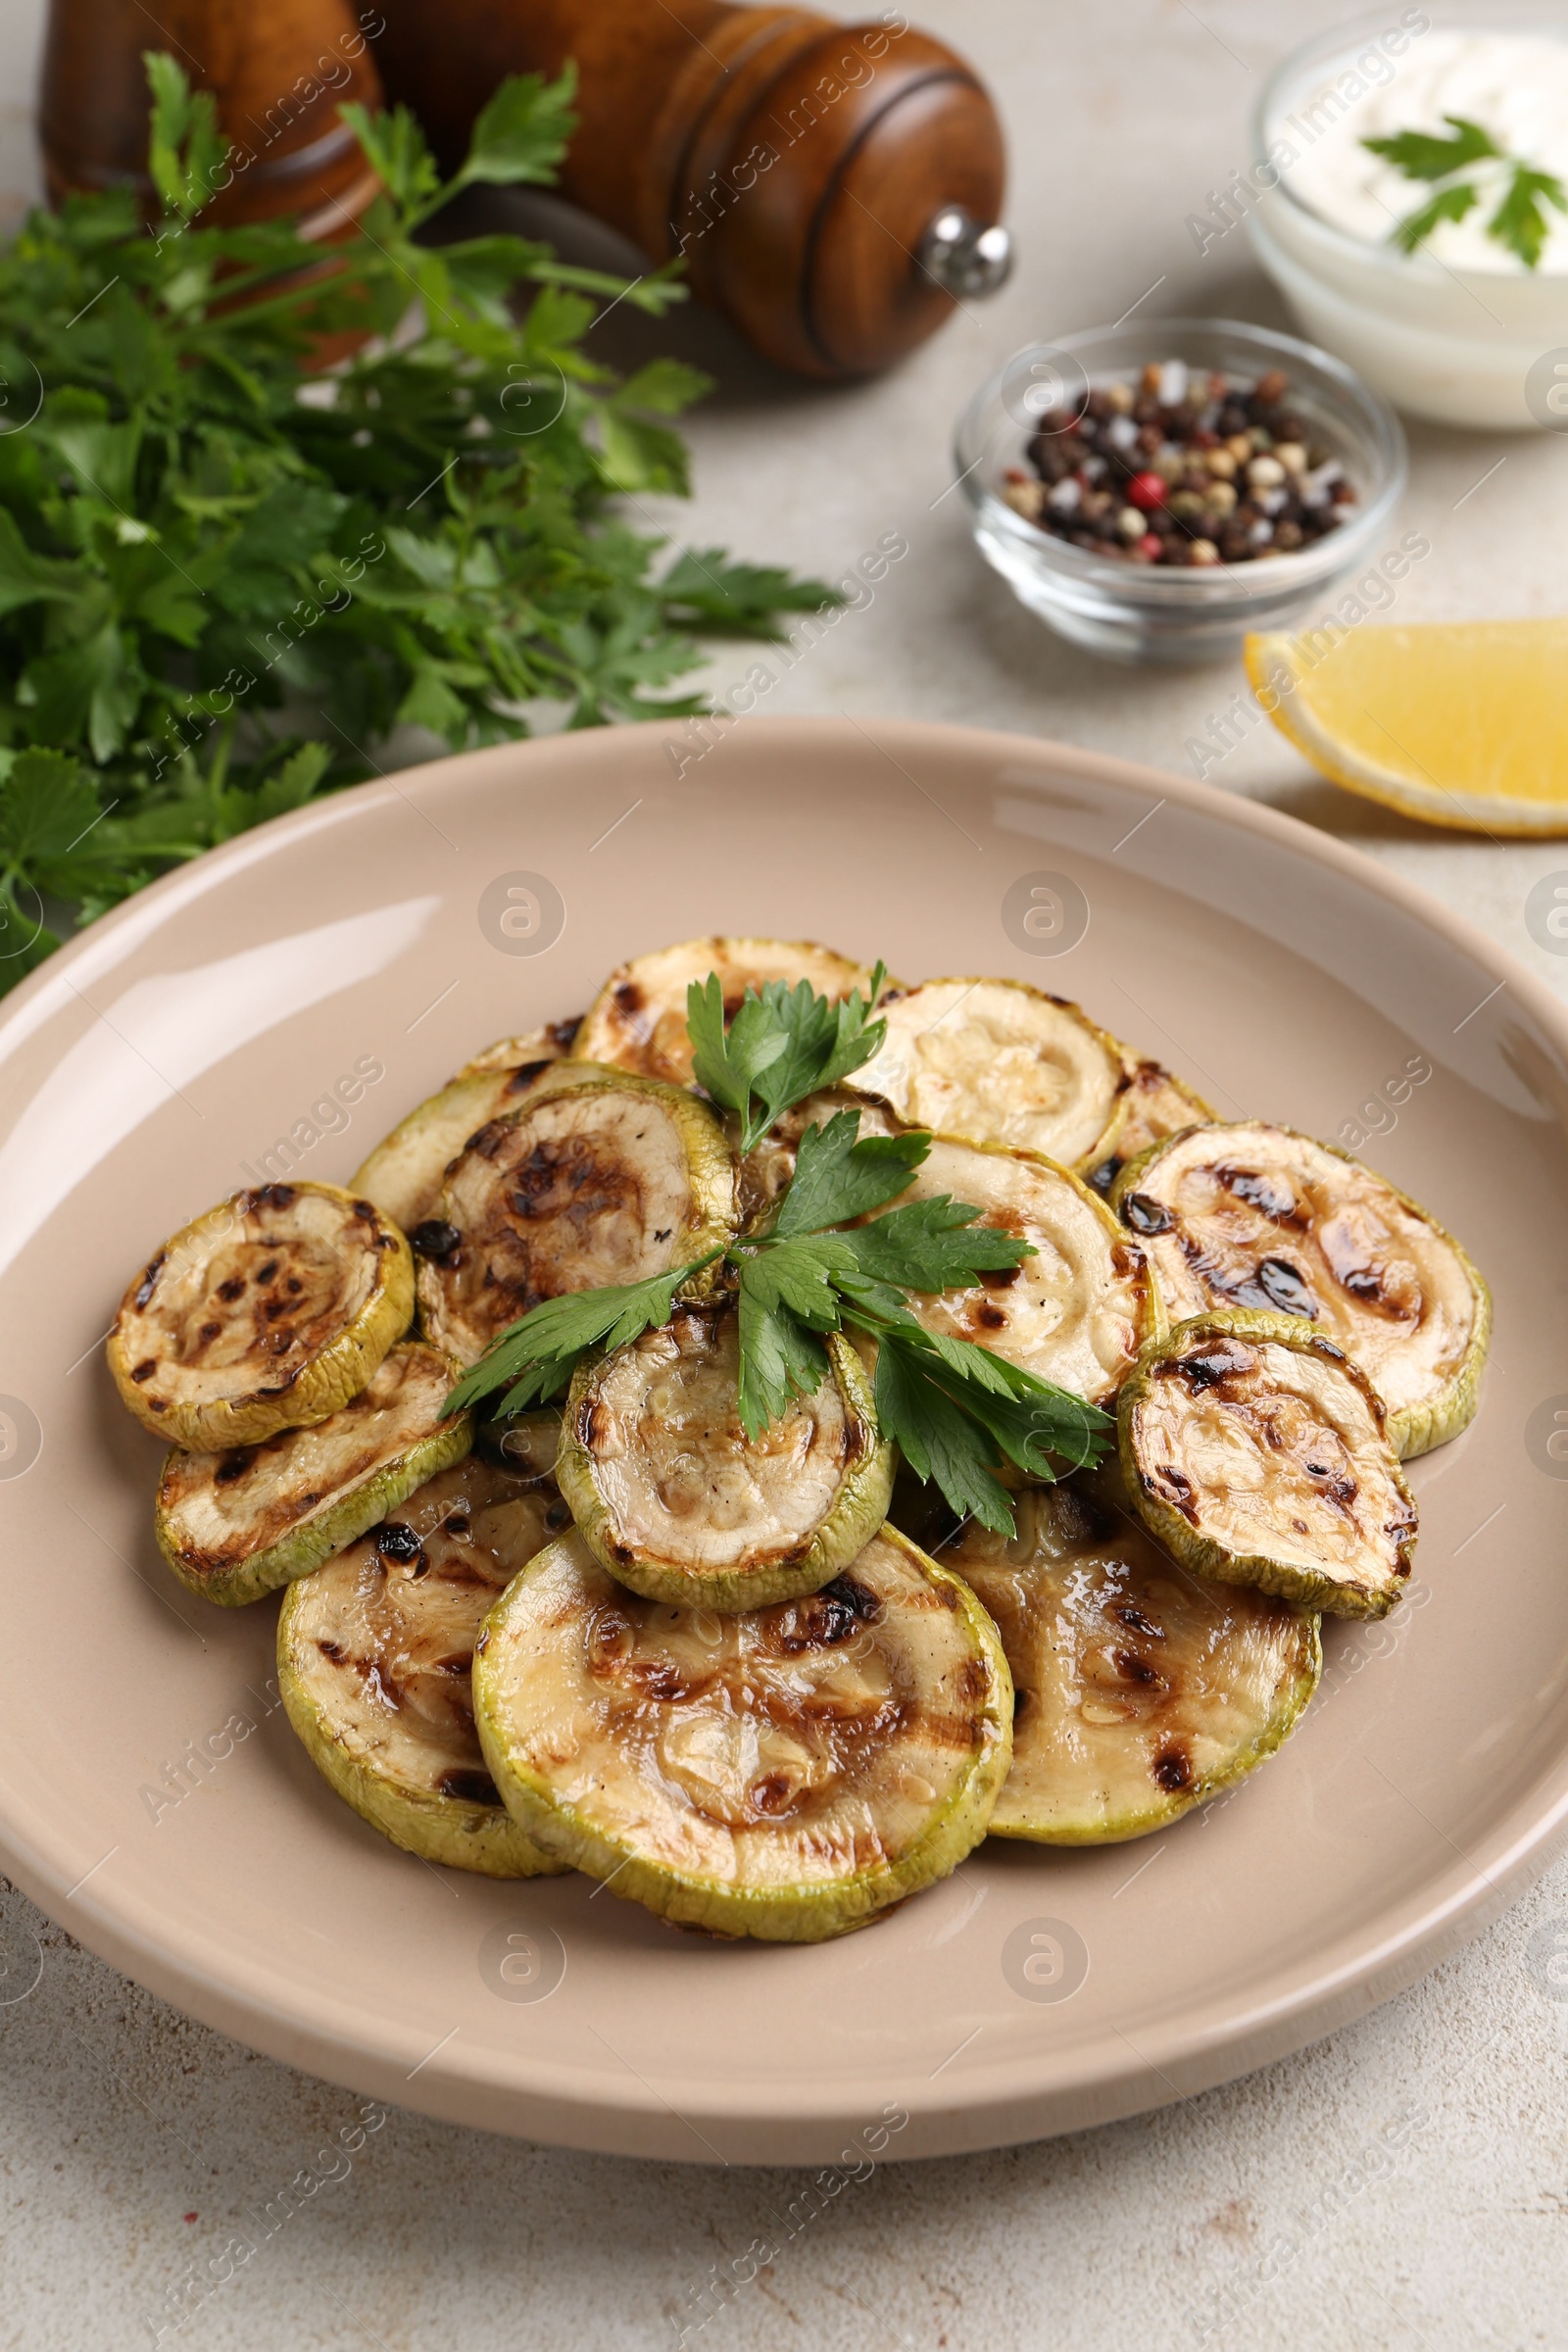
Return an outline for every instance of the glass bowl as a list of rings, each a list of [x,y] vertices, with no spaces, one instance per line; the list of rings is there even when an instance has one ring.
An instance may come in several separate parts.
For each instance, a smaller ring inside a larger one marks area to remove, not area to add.
[[[1229,320],[1167,318],[1080,332],[1023,349],[978,391],[959,419],[954,453],[981,552],[1029,609],[1073,642],[1120,662],[1200,664],[1232,657],[1249,631],[1279,628],[1298,618],[1374,553],[1404,488],[1408,461],[1403,433],[1391,405],[1334,357],[1291,337]],[[1090,392],[1172,360],[1250,383],[1276,368],[1289,376],[1291,408],[1339,463],[1357,493],[1355,511],[1342,525],[1298,551],[1199,568],[1156,565],[1092,553],[1034,526],[1004,501],[1007,472],[1022,466],[1043,415],[1080,408]]]

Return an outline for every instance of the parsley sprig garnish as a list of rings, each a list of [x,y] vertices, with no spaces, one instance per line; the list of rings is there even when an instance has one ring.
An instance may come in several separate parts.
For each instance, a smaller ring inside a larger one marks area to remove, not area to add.
[[[874,1057],[885,1039],[886,1022],[871,1019],[887,978],[885,967],[878,961],[865,998],[857,990],[836,1002],[816,994],[805,979],[792,990],[785,981],[766,982],[760,992],[749,987],[727,1029],[722,989],[716,974],[688,989],[688,1032],[694,1047],[694,1071],[700,1085],[718,1105],[738,1115],[741,1152],[752,1151],[785,1110],[816,1092],[830,1088]]]
[[[738,1312],[740,1419],[753,1444],[797,1396],[813,1394],[830,1367],[823,1342],[833,1332],[857,1332],[877,1342],[874,1393],[879,1425],[919,1478],[935,1481],[953,1509],[1004,1535],[1013,1532],[1012,1504],[995,1473],[1004,1458],[1038,1480],[1101,1460],[1113,1424],[1097,1408],[976,1344],[927,1330],[909,1309],[908,1296],[967,1288],[986,1273],[1016,1267],[1035,1252],[1030,1243],[978,1223],[979,1209],[944,1195],[890,1208],[929,1154],[932,1137],[921,1131],[858,1138],[859,1111],[851,1107],[804,1131],[793,1175],[765,1230],[650,1281],[551,1298],[512,1325],[453,1390],[449,1410],[503,1393],[493,1412],[502,1418],[560,1394],[588,1348],[619,1347],[667,1322],[684,1285],[720,1259]],[[708,1021],[705,1060],[747,1100],[725,1103],[755,1126],[754,1082],[779,1065],[776,1054],[759,1065],[750,1038],[724,1041],[718,982],[692,991],[693,1022]],[[806,983],[770,1000],[797,1037],[818,1041],[794,1063],[803,1095],[808,1068],[832,1068],[838,1054],[869,1037],[863,1003],[830,1038]]]
[[[1460,221],[1485,201],[1483,188],[1470,174],[1479,168],[1499,198],[1486,232],[1533,269],[1538,269],[1549,230],[1545,204],[1568,213],[1568,194],[1559,178],[1509,155],[1480,123],[1455,115],[1445,115],[1452,136],[1409,130],[1391,136],[1364,138],[1362,146],[1394,165],[1406,178],[1435,185],[1431,199],[1397,223],[1393,238],[1404,252],[1414,252],[1444,220]]]
[[[492,1417],[511,1417],[559,1394],[566,1387],[581,1355],[590,1348],[615,1348],[669,1321],[677,1292],[723,1253],[715,1250],[683,1266],[631,1285],[606,1287],[548,1298],[501,1334],[482,1359],[464,1375],[446,1401],[449,1415],[503,1388],[506,1392]]]

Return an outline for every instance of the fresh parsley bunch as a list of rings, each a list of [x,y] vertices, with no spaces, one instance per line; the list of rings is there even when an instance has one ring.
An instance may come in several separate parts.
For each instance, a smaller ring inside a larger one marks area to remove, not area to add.
[[[1533,270],[1538,269],[1549,230],[1544,205],[1568,213],[1568,193],[1558,178],[1507,154],[1482,125],[1456,115],[1445,115],[1452,136],[1408,130],[1392,136],[1364,138],[1363,145],[1395,166],[1407,178],[1436,185],[1432,198],[1397,223],[1393,237],[1404,252],[1413,252],[1445,220],[1460,221],[1485,199],[1472,174],[1479,169],[1494,182],[1498,201],[1486,231]]]
[[[908,1308],[907,1296],[961,1288],[1036,1254],[1029,1243],[977,1224],[978,1209],[943,1195],[874,1215],[906,1191],[932,1143],[923,1131],[858,1139],[859,1111],[850,1107],[803,1133],[794,1173],[766,1229],[656,1279],[548,1299],[508,1329],[452,1392],[452,1411],[504,1391],[495,1413],[508,1416],[559,1394],[589,1348],[614,1348],[667,1323],[682,1286],[720,1258],[737,1296],[741,1424],[754,1443],[796,1396],[813,1393],[829,1368],[822,1337],[848,1329],[877,1342],[874,1395],[880,1428],[921,1480],[934,1480],[954,1510],[1004,1535],[1013,1532],[1012,1504],[995,1473],[1004,1457],[1037,1480],[1102,1459],[1111,1425],[1103,1412],[978,1345],[927,1331]],[[879,964],[868,996],[831,1004],[803,982],[793,991],[780,982],[748,994],[726,1036],[718,978],[690,991],[690,1021],[699,1082],[741,1121],[742,1149],[750,1149],[783,1111],[873,1056],[885,1024],[868,1021],[884,977]]]
[[[466,162],[444,183],[411,116],[345,110],[383,185],[357,237],[325,251],[283,222],[221,229],[202,224],[224,160],[211,96],[192,93],[172,58],[152,55],[149,170],[162,217],[147,226],[131,189],[69,198],[59,213],[33,212],[0,259],[0,991],[45,957],[65,921],[91,917],[171,864],[375,767],[390,730],[412,722],[456,749],[527,734],[529,704],[565,704],[573,726],[702,708],[662,691],[701,662],[696,633],[778,636],[778,614],[834,601],[828,588],[704,551],[662,562],[661,543],[615,519],[615,493],[686,491],[686,453],[668,421],[709,385],[677,361],[657,360],[619,383],[582,348],[596,312],[619,300],[658,316],[684,291],[659,270],[632,284],[558,262],[543,244],[496,233],[436,247],[420,240],[431,218],[461,187],[552,180],[571,128],[572,74],[505,82],[477,121]],[[309,373],[326,339],[373,338],[330,373]]]

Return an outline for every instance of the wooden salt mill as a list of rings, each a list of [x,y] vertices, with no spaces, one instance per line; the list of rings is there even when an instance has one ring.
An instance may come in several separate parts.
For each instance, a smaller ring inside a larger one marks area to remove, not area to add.
[[[1004,280],[1011,257],[1006,230],[998,225],[1004,188],[1004,139],[991,99],[967,64],[898,14],[852,26],[794,8],[730,6],[727,0],[376,0],[387,25],[374,47],[386,94],[414,110],[445,163],[461,158],[473,119],[504,75],[530,71],[552,75],[573,57],[579,69],[578,124],[562,177],[562,192],[631,238],[656,263],[681,254],[695,294],[726,313],[760,352],[791,371],[831,379],[881,369],[923,340],[950,316],[956,300],[988,293]]]

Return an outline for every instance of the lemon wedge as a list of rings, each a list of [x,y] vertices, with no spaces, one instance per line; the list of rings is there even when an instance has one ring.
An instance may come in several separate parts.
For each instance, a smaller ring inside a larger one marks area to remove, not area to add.
[[[1536,837],[1568,834],[1568,617],[1447,624],[1388,624],[1354,630],[1326,646],[1325,630],[1249,635],[1244,649],[1249,677],[1266,712],[1309,760],[1336,783],[1425,821],[1456,829]]]

